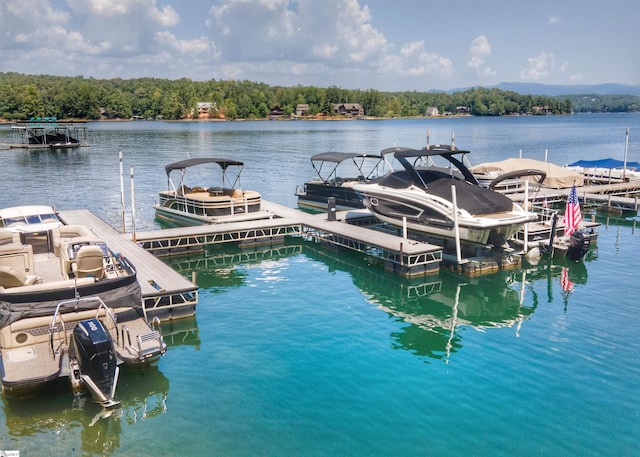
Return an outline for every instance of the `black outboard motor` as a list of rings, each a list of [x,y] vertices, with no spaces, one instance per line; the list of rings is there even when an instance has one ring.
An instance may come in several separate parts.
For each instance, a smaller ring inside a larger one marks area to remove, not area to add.
[[[112,406],[118,403],[113,399],[115,392],[119,370],[117,363],[117,358],[111,336],[98,319],[94,318],[80,322],[75,328],[72,337],[72,354],[76,356],[81,379],[90,391],[94,399],[106,406]]]
[[[585,256],[588,251],[590,247],[590,239],[583,232],[579,231],[575,231],[570,235],[569,245],[566,256],[573,261],[577,261],[581,259]]]

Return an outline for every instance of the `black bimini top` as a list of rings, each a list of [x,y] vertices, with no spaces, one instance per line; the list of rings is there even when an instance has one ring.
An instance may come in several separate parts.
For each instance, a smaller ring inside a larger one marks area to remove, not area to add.
[[[420,157],[440,155],[447,157],[456,154],[462,154],[462,155],[470,153],[470,151],[458,149],[449,145],[431,145],[421,149],[417,149],[404,147],[393,147],[382,150],[382,154],[394,153],[395,158],[405,157],[404,158]]]
[[[336,152],[324,152],[316,154],[311,157],[311,161],[322,161],[326,162],[339,163],[349,159],[358,158],[370,158],[379,159],[382,157],[378,154],[362,154],[358,153]]]
[[[228,159],[220,158],[194,158],[192,159],[188,159],[172,163],[165,166],[165,171],[168,176],[172,171],[177,170],[183,170],[190,167],[203,164],[210,163],[217,163],[224,171],[230,166],[243,166],[243,162]]]
[[[427,183],[422,180],[415,168],[407,159],[413,158],[437,156],[441,156],[455,166],[462,175],[464,179],[473,184],[479,184],[473,174],[463,162],[461,158],[453,157],[459,155],[463,156],[471,151],[458,149],[454,146],[448,145],[430,145],[421,149],[417,149],[402,147],[394,147],[383,150],[382,155],[386,154],[393,153],[395,158],[399,161],[406,170],[415,184],[423,188]]]

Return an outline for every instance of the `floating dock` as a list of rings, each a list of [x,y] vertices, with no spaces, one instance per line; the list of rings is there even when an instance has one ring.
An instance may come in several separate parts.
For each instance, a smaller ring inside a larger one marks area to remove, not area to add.
[[[469,278],[521,267],[523,252],[512,249],[494,253],[486,246],[466,247],[465,255],[459,260],[451,251],[451,246],[430,243],[428,239],[419,240],[398,236],[398,231],[387,232],[371,228],[378,223],[366,210],[358,210],[316,214],[312,214],[263,200],[262,209],[272,214],[271,218],[248,221],[173,228],[132,233],[121,233],[87,210],[60,211],[59,216],[64,223],[88,226],[116,252],[120,252],[130,260],[136,268],[147,313],[163,321],[194,315],[198,297],[198,286],[187,278],[185,268],[174,269],[159,258],[203,252],[208,246],[233,243],[243,248],[282,244],[286,237],[297,237],[320,244],[326,250],[336,252],[351,250],[365,254],[371,262],[383,265],[386,270],[407,277],[416,277],[439,273],[441,266]],[[537,231],[531,225],[532,233],[542,239],[543,226]],[[567,198],[560,190],[556,198]]]
[[[157,317],[162,321],[194,315],[198,297],[198,286],[187,279],[150,253],[131,240],[131,234],[120,233],[104,221],[87,210],[65,210],[58,213],[61,220],[66,224],[77,224],[87,226],[114,251],[123,255],[135,266],[145,308],[150,318]]]
[[[349,249],[364,253],[373,258],[378,259],[384,264],[385,269],[407,276],[416,276],[437,273],[442,259],[442,248],[436,245],[400,238],[394,235],[358,226],[357,222],[349,223],[350,219],[357,220],[362,213],[341,212],[332,222],[327,219],[327,214],[311,214],[263,200],[262,205],[263,209],[273,214],[273,218],[251,221],[176,228],[135,233],[135,239],[144,249],[157,255],[173,255],[201,251],[208,245],[235,242],[242,246],[280,242],[287,236],[295,236],[313,240],[333,250]]]

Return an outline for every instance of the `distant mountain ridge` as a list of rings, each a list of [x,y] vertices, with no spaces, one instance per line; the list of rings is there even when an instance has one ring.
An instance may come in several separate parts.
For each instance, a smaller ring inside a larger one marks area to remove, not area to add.
[[[503,82],[493,86],[482,86],[489,89],[494,88],[506,91],[511,91],[522,94],[555,96],[572,95],[629,95],[640,96],[640,84],[634,85],[611,83],[592,85],[551,85],[536,83]],[[447,90],[447,93],[459,92],[471,89],[471,87]]]

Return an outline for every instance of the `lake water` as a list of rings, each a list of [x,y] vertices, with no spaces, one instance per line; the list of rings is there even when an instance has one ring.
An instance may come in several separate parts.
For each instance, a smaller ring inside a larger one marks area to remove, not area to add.
[[[326,253],[315,244],[295,239],[262,250],[214,249],[204,255],[170,259],[171,266],[187,275],[196,270],[201,293],[196,317],[163,325],[169,349],[156,368],[141,371],[128,369],[121,373],[117,394],[122,407],[103,418],[100,407],[81,396],[74,397],[65,381],[38,396],[19,399],[0,395],[0,450],[19,450],[21,455],[207,456],[318,455],[632,456],[640,454],[640,345],[635,282],[638,277],[640,245],[636,218],[597,218],[602,224],[598,244],[582,263],[568,266],[556,261],[473,279],[446,273],[408,280],[389,273],[356,253]],[[466,118],[426,120],[181,123],[141,122],[88,124],[91,147],[68,151],[0,150],[3,164],[0,205],[53,204],[59,209],[87,208],[118,228],[120,223],[120,185],[118,151],[123,150],[128,214],[131,207],[130,166],[134,169],[136,228],[142,230],[156,228],[151,207],[158,190],[166,188],[165,164],[188,157],[216,156],[245,161],[242,186],[260,191],[265,199],[295,207],[295,186],[314,176],[309,156],[327,150],[367,152],[394,146],[422,147],[430,128],[430,143],[448,143],[454,130],[456,146],[473,151],[468,158],[475,164],[519,155],[564,164],[581,159],[624,158],[626,127],[630,128],[628,160],[640,161],[640,113],[557,117]],[[564,292],[561,282],[564,267],[574,288]],[[0,142],[12,141],[9,126],[0,127]]]

